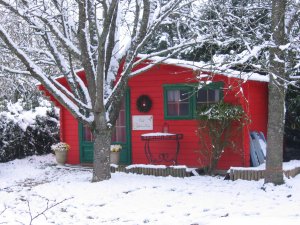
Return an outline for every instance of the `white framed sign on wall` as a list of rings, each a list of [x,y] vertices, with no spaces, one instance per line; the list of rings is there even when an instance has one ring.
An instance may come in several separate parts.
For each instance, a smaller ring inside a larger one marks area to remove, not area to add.
[[[153,115],[133,115],[132,118],[132,129],[135,130],[153,130]]]

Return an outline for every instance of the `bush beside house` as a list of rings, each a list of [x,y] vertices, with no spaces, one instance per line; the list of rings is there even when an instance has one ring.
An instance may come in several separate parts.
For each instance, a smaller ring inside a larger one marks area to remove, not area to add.
[[[35,154],[39,155],[51,152],[51,145],[59,140],[59,125],[58,115],[54,108],[50,104],[45,101],[40,101],[40,106],[28,110],[24,109],[24,104],[21,100],[13,104],[8,102],[0,115],[0,162],[4,162],[19,158],[23,158]]]

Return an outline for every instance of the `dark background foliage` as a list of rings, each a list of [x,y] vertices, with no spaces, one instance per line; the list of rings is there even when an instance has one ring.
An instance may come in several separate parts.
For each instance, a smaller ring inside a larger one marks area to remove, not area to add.
[[[48,112],[46,117],[37,116],[35,124],[27,127],[25,131],[20,128],[19,125],[10,120],[9,123],[5,117],[0,117],[0,131],[1,135],[0,140],[0,162],[4,162],[12,160],[18,158],[18,159],[23,158],[27,156],[34,155],[39,155],[48,153],[52,152],[50,148],[53,143],[58,142],[59,136],[57,120],[58,122],[58,116],[54,112],[54,110]]]

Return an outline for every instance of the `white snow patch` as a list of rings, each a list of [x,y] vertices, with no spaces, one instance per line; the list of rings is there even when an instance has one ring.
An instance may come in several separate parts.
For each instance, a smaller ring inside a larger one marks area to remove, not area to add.
[[[159,169],[163,169],[168,167],[164,165],[157,165],[141,164],[132,164],[134,165],[130,165],[126,167],[126,169],[141,168],[146,168]]]
[[[140,136],[147,137],[151,137],[154,136],[152,137],[163,136],[170,136],[175,135],[177,134],[169,133],[155,132],[153,133],[149,133],[143,134]]]
[[[29,110],[24,110],[23,105],[22,107],[22,102],[21,100],[13,104],[9,102],[7,106],[8,110],[9,111],[6,111],[0,112],[0,117],[4,117],[9,121],[13,121],[13,123],[18,124],[19,127],[24,131],[26,131],[27,127],[30,126],[35,125],[37,116],[38,117],[46,117],[47,113],[49,110],[49,103],[46,103],[46,101],[42,102],[42,105],[46,105],[44,106],[36,107],[36,108]]]
[[[291,43],[287,43],[286,45],[281,45],[280,44],[279,49],[283,51],[288,49],[290,47]]]
[[[251,225],[255,224],[274,225],[298,225],[300,217],[300,176],[286,180],[286,184],[278,186],[268,184],[264,186],[263,181],[247,181],[239,180],[234,182],[226,180],[221,177],[198,176],[183,178],[147,176],[133,174],[119,173],[113,173],[111,179],[103,182],[91,183],[92,171],[80,167],[71,169],[56,166],[54,156],[50,154],[46,156],[35,156],[0,164],[0,214],[0,224],[30,224],[29,203],[32,216],[42,212],[47,207],[64,200],[64,202],[50,209],[45,211],[44,215],[38,217],[32,221],[32,225],[37,225],[41,224],[80,225],[101,224],[106,225],[116,224],[121,225],[145,224],[162,225],[166,224],[179,225],[197,224],[202,225]],[[296,161],[291,163],[299,166],[300,162]]]

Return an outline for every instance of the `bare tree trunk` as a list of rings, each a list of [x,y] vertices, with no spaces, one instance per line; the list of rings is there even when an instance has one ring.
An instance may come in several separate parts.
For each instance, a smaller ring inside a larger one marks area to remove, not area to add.
[[[105,121],[105,113],[101,113],[98,117],[97,115],[95,119],[95,124],[96,124],[93,130],[94,142],[94,150],[93,173],[92,182],[96,182],[110,179],[111,178],[110,167],[110,155],[111,133],[111,128],[106,125],[107,124],[102,121]]]
[[[269,86],[269,100],[268,111],[269,109],[268,118],[268,123],[267,146],[266,168],[265,175],[265,183],[273,183],[277,185],[284,183],[283,178],[282,164],[283,160],[283,146],[284,124],[284,91],[285,93],[284,87],[279,87],[274,84],[274,81],[270,81]]]
[[[268,123],[267,146],[266,168],[265,175],[265,183],[272,183],[276,185],[284,184],[282,167],[283,157],[283,147],[284,125],[284,112],[285,92],[285,88],[282,79],[285,79],[285,58],[284,51],[279,48],[280,45],[286,44],[285,31],[285,22],[286,0],[273,0],[272,5],[272,23],[273,39],[276,47],[270,50],[271,55],[270,64],[272,74],[270,77],[269,88]]]

